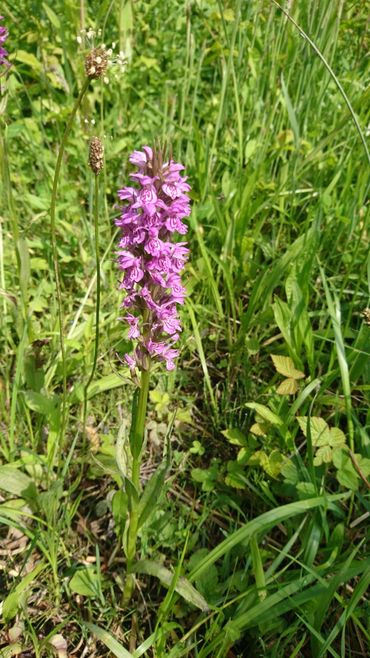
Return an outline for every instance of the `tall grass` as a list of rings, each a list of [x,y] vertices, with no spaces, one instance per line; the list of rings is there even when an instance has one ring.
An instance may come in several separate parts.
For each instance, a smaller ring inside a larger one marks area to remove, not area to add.
[[[0,248],[1,310],[1,383],[0,502],[1,540],[9,549],[3,594],[4,646],[12,644],[6,634],[16,618],[24,624],[14,643],[38,656],[54,655],[50,642],[56,633],[67,639],[69,652],[81,641],[95,655],[178,657],[275,656],[366,656],[369,633],[367,620],[369,556],[364,527],[368,518],[369,440],[369,329],[360,315],[369,304],[367,127],[370,119],[366,93],[366,3],[320,2],[215,2],[208,0],[162,2],[22,2],[17,6],[3,1],[2,11],[11,30],[13,65],[7,81],[7,104],[2,103],[2,192]],[[121,609],[122,567],[115,545],[120,534],[121,477],[113,455],[118,425],[124,431],[131,391],[126,372],[116,355],[124,353],[128,343],[121,324],[114,259],[116,190],[127,177],[127,153],[161,136],[172,143],[174,155],[184,161],[193,190],[188,279],[189,298],[183,312],[183,349],[177,372],[167,380],[158,375],[150,413],[148,479],[158,459],[158,446],[173,406],[179,408],[172,449],[177,467],[170,473],[155,522],[142,528],[142,557],[152,556],[176,574],[167,592],[148,576],[140,576],[141,594],[129,609]],[[61,354],[58,327],[58,298],[48,226],[53,173],[59,144],[83,78],[83,54],[77,50],[75,38],[82,21],[103,28],[106,44],[114,40],[133,54],[125,75],[89,89],[67,145],[59,185],[54,254],[59,266],[65,359]],[[95,281],[93,188],[86,165],[91,122],[100,121],[105,134],[106,159],[99,230],[101,262],[100,348],[89,392],[88,444],[82,442],[81,417],[85,388],[94,359]],[[365,480],[355,477],[347,461],[317,465],[316,418],[341,431]],[[304,375],[294,396],[276,394],[281,378],[270,355],[288,356]],[[176,590],[179,577],[186,574],[209,604],[209,612],[195,612]],[[237,451],[251,447],[285,463],[273,477],[264,461],[237,461]],[[57,443],[63,424],[63,378],[67,405],[64,447]],[[255,437],[251,428],[257,421],[266,435]],[[305,437],[296,416],[308,418]]]

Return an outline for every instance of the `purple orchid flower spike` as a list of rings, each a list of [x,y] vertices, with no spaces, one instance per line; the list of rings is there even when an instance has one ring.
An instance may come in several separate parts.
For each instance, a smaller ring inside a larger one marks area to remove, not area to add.
[[[180,172],[185,168],[171,159],[164,163],[163,152],[144,146],[142,151],[134,151],[129,159],[138,169],[129,176],[137,187],[128,186],[118,191],[118,197],[124,204],[121,215],[116,221],[121,231],[117,263],[124,274],[120,287],[127,292],[122,305],[128,312],[124,319],[129,324],[129,337],[138,341],[133,355],[125,355],[125,359],[131,369],[137,367],[142,371],[148,369],[150,363],[165,362],[167,370],[173,370],[179,351],[173,347],[182,331],[176,305],[184,303],[185,289],[181,284],[180,274],[184,267],[189,253],[186,243],[172,241],[174,234],[185,235],[187,227],[182,220],[190,215],[189,191],[190,187]]]
[[[0,67],[5,65],[8,69],[10,67],[10,63],[7,58],[8,56],[8,52],[3,46],[3,45],[7,39],[9,34],[7,28],[1,25],[0,26]],[[0,16],[0,21],[4,20],[4,16]]]

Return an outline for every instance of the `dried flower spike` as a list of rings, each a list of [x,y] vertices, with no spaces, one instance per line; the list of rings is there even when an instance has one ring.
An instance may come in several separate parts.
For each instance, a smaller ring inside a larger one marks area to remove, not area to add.
[[[92,79],[97,79],[101,78],[105,74],[108,64],[109,54],[107,50],[103,47],[99,47],[93,49],[87,56],[85,60],[85,71],[87,76]]]
[[[126,187],[118,191],[119,198],[125,202],[121,217],[115,221],[121,230],[121,238],[119,243],[118,264],[124,274],[121,286],[127,293],[122,306],[128,310],[125,319],[129,326],[128,337],[138,340],[133,356],[126,354],[125,359],[131,369],[137,366],[141,370],[148,370],[150,362],[163,361],[169,371],[175,368],[174,360],[180,352],[172,347],[179,337],[181,325],[176,308],[177,304],[183,304],[186,290],[181,284],[180,274],[188,257],[187,242],[171,242],[174,233],[185,234],[188,227],[181,221],[190,214],[190,208],[188,194],[190,187],[180,172],[184,167],[171,159],[165,163],[162,151],[145,146],[142,151],[134,151],[129,160],[139,170],[129,176],[139,187]]]
[[[103,168],[104,164],[104,147],[101,141],[98,137],[94,137],[90,140],[89,147],[89,157],[88,162],[90,167],[95,175],[99,174]]]
[[[370,308],[365,308],[361,313],[362,316],[364,320],[365,324],[368,324],[366,325],[370,326]]]

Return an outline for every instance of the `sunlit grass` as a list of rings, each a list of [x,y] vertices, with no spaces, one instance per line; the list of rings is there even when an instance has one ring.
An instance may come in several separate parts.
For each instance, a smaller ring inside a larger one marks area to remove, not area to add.
[[[293,22],[272,2],[123,2],[20,2],[15,6],[5,0],[1,9],[10,31],[12,69],[1,85],[1,191],[0,278],[1,294],[0,509],[3,579],[0,584],[4,625],[0,649],[29,651],[34,656],[56,655],[49,641],[59,633],[77,654],[131,656],[221,658],[236,656],[303,657],[367,655],[369,556],[364,533],[369,514],[370,447],[369,440],[370,331],[362,314],[370,304],[368,192],[369,164],[364,142],[368,133],[366,3],[288,2]],[[160,460],[166,429],[177,409],[172,446],[173,465],[154,520],[142,528],[140,558],[156,560],[176,574],[168,590],[148,574],[139,576],[139,593],[128,609],[122,609],[123,556],[119,549],[121,476],[114,456],[116,438],[127,426],[132,391],[127,370],[118,360],[127,347],[114,262],[116,191],[127,178],[127,153],[159,137],[172,144],[174,155],[185,163],[193,191],[187,283],[189,298],[183,312],[182,351],[175,374],[157,377],[148,420],[148,457],[142,474],[146,482]],[[131,59],[124,74],[90,88],[67,143],[59,184],[56,220],[56,249],[60,271],[65,357],[62,364],[49,212],[57,149],[83,81],[83,53],[75,41],[82,22],[103,30],[106,44],[116,41]],[[87,428],[82,424],[84,390],[93,366],[96,289],[93,182],[87,166],[88,139],[93,133],[105,137],[106,165],[102,176],[99,231],[101,275],[100,344],[94,379],[89,388]],[[271,355],[286,356],[303,375],[293,395],[276,392],[284,377],[275,367]],[[210,607],[205,613],[185,602],[174,586],[181,574],[189,577]],[[341,430],[351,451],[333,455],[331,441]],[[67,415],[62,431],[63,375],[66,379]],[[317,437],[317,418],[326,422],[329,432]],[[8,630],[21,623],[12,648]],[[328,460],[318,464],[319,440]],[[303,434],[297,416],[310,419]]]

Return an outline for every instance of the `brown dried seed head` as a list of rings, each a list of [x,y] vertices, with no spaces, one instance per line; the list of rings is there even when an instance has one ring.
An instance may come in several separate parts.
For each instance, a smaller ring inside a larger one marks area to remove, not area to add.
[[[85,60],[85,71],[87,76],[92,79],[96,79],[101,78],[104,74],[107,68],[108,64],[108,55],[107,51],[103,48],[94,48],[87,56]]]
[[[88,162],[90,167],[95,175],[99,174],[103,168],[104,164],[104,147],[101,141],[98,137],[94,137],[90,140],[89,149],[89,157]]]
[[[370,308],[365,308],[362,312],[361,314],[365,322],[369,327],[370,325]]]

